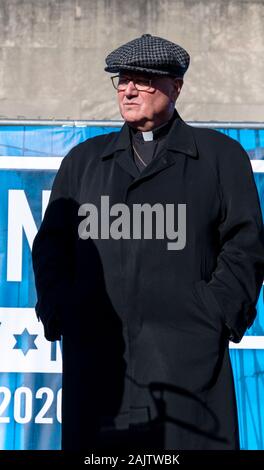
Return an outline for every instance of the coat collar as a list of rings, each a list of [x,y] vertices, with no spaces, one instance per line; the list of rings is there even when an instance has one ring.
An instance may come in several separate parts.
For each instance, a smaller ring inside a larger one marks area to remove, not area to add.
[[[167,138],[166,145],[167,150],[170,150],[176,153],[182,153],[188,156],[193,158],[197,158],[198,156],[197,148],[193,132],[192,127],[185,123],[175,109],[175,119],[173,124],[170,130]]]
[[[182,153],[188,156],[194,158],[198,158],[197,149],[193,133],[191,126],[187,125],[181,118],[175,109],[175,119],[169,132],[168,136],[166,140],[166,149],[175,153]],[[116,134],[114,139],[109,141],[101,155],[102,160],[114,157],[115,153],[130,148],[130,137],[129,126],[126,122],[122,127],[119,133]]]
[[[104,160],[113,157],[115,153],[121,150],[125,150],[129,148],[130,146],[130,136],[129,127],[127,123],[125,123],[119,132],[115,134],[115,137],[109,141],[101,155],[102,160]]]

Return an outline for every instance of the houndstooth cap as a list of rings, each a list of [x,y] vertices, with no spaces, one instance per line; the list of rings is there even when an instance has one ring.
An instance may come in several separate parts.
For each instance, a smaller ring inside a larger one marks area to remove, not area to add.
[[[122,71],[142,72],[152,74],[165,76],[170,75],[179,77],[183,77],[189,65],[190,57],[186,50],[174,43],[163,38],[145,34],[140,37],[133,40],[117,48],[106,57],[106,64],[105,71],[113,73],[118,73]]]

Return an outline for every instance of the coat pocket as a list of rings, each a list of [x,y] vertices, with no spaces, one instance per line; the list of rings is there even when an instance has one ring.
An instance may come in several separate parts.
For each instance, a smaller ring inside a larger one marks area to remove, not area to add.
[[[194,281],[193,287],[193,291],[196,298],[199,302],[208,320],[215,329],[221,331],[225,324],[225,320],[224,315],[218,303],[210,289],[207,284],[205,280]]]

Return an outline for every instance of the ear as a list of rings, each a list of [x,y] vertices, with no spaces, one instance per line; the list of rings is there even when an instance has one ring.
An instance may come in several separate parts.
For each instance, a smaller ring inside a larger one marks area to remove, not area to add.
[[[181,89],[183,85],[183,79],[181,78],[176,78],[175,81],[175,87],[177,95],[176,94],[176,99],[177,99],[181,91]]]
[[[172,94],[171,96],[174,103],[175,103],[180,93],[183,83],[183,79],[181,78],[174,78],[173,81],[173,85]]]

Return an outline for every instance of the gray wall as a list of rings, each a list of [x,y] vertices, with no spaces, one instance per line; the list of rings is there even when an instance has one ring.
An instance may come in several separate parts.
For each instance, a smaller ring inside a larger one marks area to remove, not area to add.
[[[121,44],[146,32],[165,37],[185,47],[191,56],[191,62],[177,107],[183,118],[187,120],[228,120],[264,121],[264,0],[131,0],[0,0],[0,118],[17,118],[120,119],[114,91],[109,80],[110,74],[103,71],[105,55]]]

